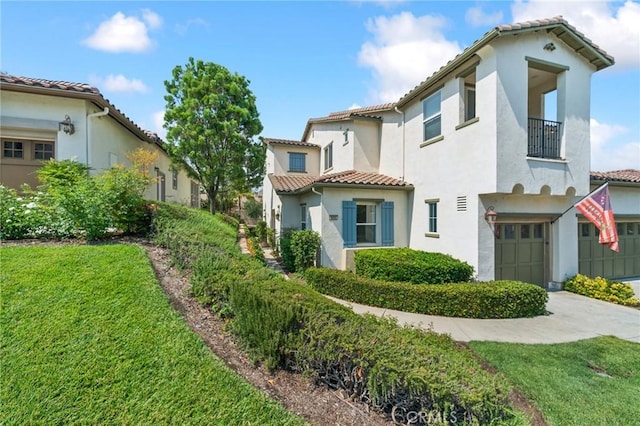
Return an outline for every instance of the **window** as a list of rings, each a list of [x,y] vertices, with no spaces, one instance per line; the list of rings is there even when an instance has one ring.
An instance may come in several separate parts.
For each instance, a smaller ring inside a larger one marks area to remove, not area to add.
[[[24,153],[23,142],[11,141],[3,141],[3,157],[8,158],[20,158],[20,159],[24,158]]]
[[[356,242],[359,244],[376,244],[376,205],[371,203],[362,204],[358,203],[356,206]]]
[[[344,246],[348,248],[355,247],[359,244],[364,245],[377,245],[380,239],[381,246],[394,246],[394,201],[384,201],[380,202],[374,201],[360,201],[344,200],[342,203],[342,226]]]
[[[178,188],[178,171],[177,169],[173,169],[172,172],[172,188],[175,190],[179,189]]]
[[[424,139],[425,141],[441,135],[441,92],[439,91],[423,101],[423,113],[424,135]]]
[[[306,172],[306,154],[302,153],[295,153],[291,152],[289,155],[289,172]]]
[[[39,160],[48,160],[54,157],[53,148],[53,143],[48,143],[45,142],[41,143],[34,143],[34,159]]]
[[[438,202],[434,200],[432,201],[427,201],[428,206],[429,210],[428,227],[428,232],[431,233],[437,233],[437,206]]]
[[[464,96],[465,110],[464,121],[470,120],[476,117],[476,94],[475,85],[473,86],[465,86]]]
[[[327,170],[333,167],[333,142],[332,142],[324,148],[324,169]]]
[[[307,205],[305,204],[301,204],[300,207],[301,222],[300,223],[300,229],[303,230],[307,229]]]
[[[343,133],[344,137],[344,141],[343,145],[344,145],[348,144],[349,140],[349,129],[347,128]]]

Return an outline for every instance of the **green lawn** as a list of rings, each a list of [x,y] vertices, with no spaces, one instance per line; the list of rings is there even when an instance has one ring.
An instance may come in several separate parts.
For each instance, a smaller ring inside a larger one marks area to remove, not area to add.
[[[505,375],[539,407],[549,424],[560,426],[608,425],[640,425],[640,344],[630,342],[611,337],[601,337],[566,344],[544,345],[534,345],[482,342],[471,342],[470,347]]]
[[[284,409],[227,368],[187,326],[171,307],[156,281],[148,259],[140,247],[126,245],[28,247],[3,247],[0,251],[1,314],[1,339],[0,416],[3,424],[214,424],[219,425],[242,424],[298,425],[305,423]]]

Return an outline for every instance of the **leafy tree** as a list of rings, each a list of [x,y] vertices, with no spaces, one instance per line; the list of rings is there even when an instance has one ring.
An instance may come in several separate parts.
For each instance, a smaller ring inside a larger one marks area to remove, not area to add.
[[[164,126],[167,130],[168,151],[174,162],[185,164],[192,177],[200,181],[209,198],[211,213],[215,213],[218,199],[221,193],[226,193],[238,186],[238,180],[251,186],[260,181],[264,173],[265,148],[261,141],[254,142],[252,138],[263,130],[255,103],[255,97],[249,89],[249,81],[244,77],[217,64],[189,58],[188,64],[173,68],[172,81],[164,81],[168,93],[165,97],[166,103],[165,122]]]

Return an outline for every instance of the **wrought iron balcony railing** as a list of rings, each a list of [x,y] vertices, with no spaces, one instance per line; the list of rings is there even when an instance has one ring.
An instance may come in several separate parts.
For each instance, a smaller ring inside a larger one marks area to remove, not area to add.
[[[533,157],[553,159],[560,159],[561,147],[561,127],[563,123],[535,118],[528,118],[528,156]]]

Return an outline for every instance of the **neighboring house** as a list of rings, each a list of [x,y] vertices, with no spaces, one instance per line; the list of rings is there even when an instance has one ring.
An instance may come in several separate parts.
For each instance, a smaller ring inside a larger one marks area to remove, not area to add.
[[[354,249],[368,247],[393,246],[448,253],[473,265],[479,280],[516,279],[543,285],[561,281],[580,271],[592,256],[579,249],[579,219],[575,209],[559,217],[568,207],[590,192],[590,80],[592,73],[613,65],[614,59],[560,17],[550,19],[496,27],[395,103],[338,112],[308,121],[301,141],[266,139],[267,153],[264,187],[265,221],[280,234],[286,228],[318,230],[322,239],[319,264],[340,269],[351,268]],[[640,185],[628,182],[630,186],[611,186],[614,208],[630,224],[640,225]],[[620,257],[640,259],[639,229],[629,225],[631,243],[621,245]],[[635,266],[603,272],[610,277],[640,276],[640,264],[629,261]]]
[[[0,184],[19,189],[25,182],[33,187],[38,185],[36,172],[42,161],[52,158],[61,159],[75,159],[91,168],[92,173],[99,173],[117,164],[130,165],[126,155],[141,147],[158,153],[157,161],[148,172],[157,179],[144,193],[147,199],[173,202],[195,206],[199,203],[199,184],[188,177],[185,171],[174,167],[164,148],[163,142],[156,134],[142,129],[102,96],[97,88],[86,84],[46,80],[0,74],[0,103],[2,108],[0,119],[0,136],[2,147],[0,162]]]

